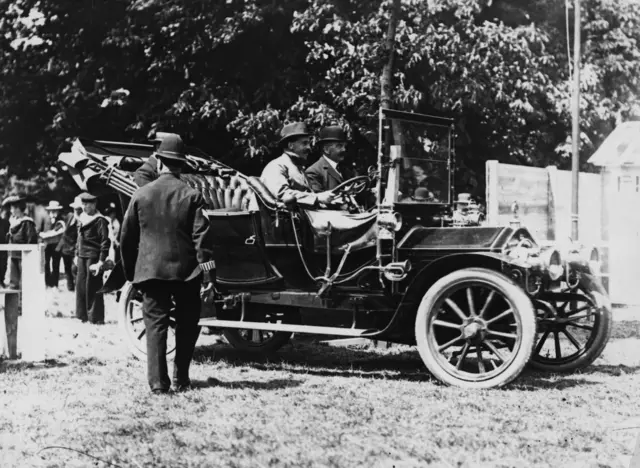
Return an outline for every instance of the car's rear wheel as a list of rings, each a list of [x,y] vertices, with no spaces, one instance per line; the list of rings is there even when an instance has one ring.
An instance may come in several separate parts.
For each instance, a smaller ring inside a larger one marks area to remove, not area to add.
[[[294,333],[288,332],[270,331],[247,329],[234,329],[228,328],[223,330],[223,334],[229,344],[236,349],[244,352],[259,353],[269,353],[277,351],[289,342]],[[245,305],[246,309],[246,313],[251,315],[257,321],[263,321],[267,323],[276,323],[282,320],[287,316],[291,319],[291,314],[297,314],[297,310],[294,312],[282,307],[271,305],[249,303]]]
[[[127,282],[121,291],[120,301],[118,305],[119,309],[119,325],[124,334],[125,344],[133,356],[141,360],[146,360],[147,353],[146,344],[146,330],[143,319],[142,306],[142,293],[135,288],[133,284]],[[167,356],[172,356],[175,352],[175,321],[172,317],[170,321],[170,325],[167,336]]]
[[[575,292],[548,292],[540,296],[534,303],[538,317],[538,331],[535,348],[531,360],[531,366],[537,369],[553,372],[571,372],[588,366],[601,355],[608,341],[612,326],[611,310],[606,301],[598,300],[598,292],[579,290]]]
[[[536,331],[536,316],[531,300],[518,285],[501,273],[483,268],[467,268],[449,274],[434,283],[423,297],[418,309],[415,325],[415,334],[419,352],[426,366],[435,377],[450,385],[466,388],[490,388],[503,386],[517,377],[529,361],[533,348]]]

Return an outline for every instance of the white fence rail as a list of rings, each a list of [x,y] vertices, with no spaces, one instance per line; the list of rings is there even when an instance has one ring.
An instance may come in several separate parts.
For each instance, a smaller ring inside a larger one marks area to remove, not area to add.
[[[0,355],[10,359],[20,358],[25,361],[41,361],[45,359],[46,331],[45,315],[46,309],[46,289],[44,277],[44,245],[38,244],[0,244],[0,251],[13,252],[21,252],[22,259],[21,290],[7,289],[0,289],[0,295],[4,295],[4,306],[1,310],[0,317]],[[8,269],[12,260],[8,259]],[[20,317],[20,308],[22,312]]]

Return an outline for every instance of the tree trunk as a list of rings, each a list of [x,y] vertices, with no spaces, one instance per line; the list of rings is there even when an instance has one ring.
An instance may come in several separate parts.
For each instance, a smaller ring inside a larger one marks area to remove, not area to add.
[[[386,61],[383,67],[381,78],[381,107],[387,109],[391,107],[393,92],[393,86],[392,79],[393,75],[394,55],[396,30],[398,21],[400,14],[400,0],[392,0],[389,22],[386,36],[384,40],[383,49],[386,56]]]
[[[386,109],[390,109],[393,98],[393,79],[395,40],[398,20],[400,16],[401,7],[400,0],[392,0],[387,33],[383,45],[383,50],[386,55],[386,60],[384,64],[380,80],[381,88],[381,108]],[[393,121],[392,128],[394,144],[401,144],[402,133],[396,121]],[[377,348],[389,348],[392,344],[385,341],[373,340],[373,346]],[[391,134],[387,131],[385,146],[389,147]]]

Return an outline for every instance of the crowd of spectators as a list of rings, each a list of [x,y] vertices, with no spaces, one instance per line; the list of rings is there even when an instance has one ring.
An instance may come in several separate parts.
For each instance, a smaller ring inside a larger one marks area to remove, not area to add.
[[[44,208],[47,215],[36,221],[33,205],[27,202],[27,196],[20,194],[12,194],[3,199],[0,210],[0,243],[17,244],[44,244],[45,282],[47,288],[58,288],[62,263],[66,280],[66,289],[76,293],[76,317],[82,320],[101,324],[104,320],[104,304],[102,294],[98,292],[102,286],[102,277],[109,262],[115,263],[118,258],[120,222],[118,218],[116,203],[110,203],[103,209],[104,215],[98,210],[96,197],[87,193],[82,193],[67,207],[52,199]],[[0,284],[2,288],[21,289],[21,253],[17,251],[8,252],[0,250]]]

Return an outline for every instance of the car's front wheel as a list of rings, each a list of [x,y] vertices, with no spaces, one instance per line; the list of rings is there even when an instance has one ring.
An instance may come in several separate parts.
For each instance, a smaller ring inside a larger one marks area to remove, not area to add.
[[[450,385],[466,388],[490,388],[503,386],[516,378],[528,363],[533,349],[536,332],[536,316],[531,300],[519,286],[500,272],[482,268],[467,268],[449,274],[435,282],[425,294],[418,308],[415,325],[415,334],[419,352],[426,366],[435,377]]]
[[[612,316],[611,309],[600,293],[581,287],[575,291],[561,292],[550,292],[540,295],[534,303],[538,316],[538,332],[537,341],[531,361],[531,366],[541,370],[553,372],[570,372],[587,367],[601,355],[609,339],[612,327]]]

